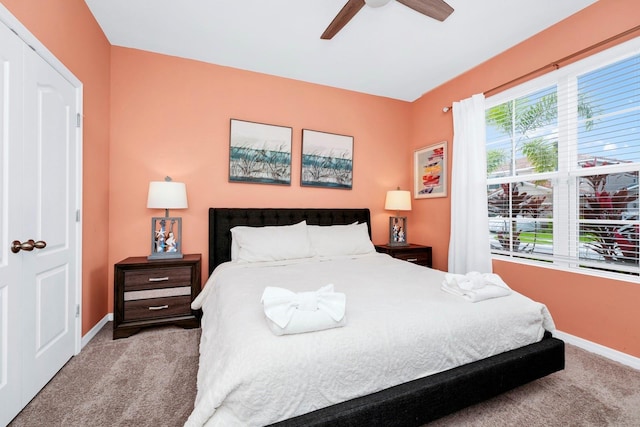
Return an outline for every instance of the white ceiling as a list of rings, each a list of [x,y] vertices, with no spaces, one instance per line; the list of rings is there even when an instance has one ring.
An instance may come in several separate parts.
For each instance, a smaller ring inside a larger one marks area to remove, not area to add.
[[[422,15],[395,1],[379,8],[364,7],[332,40],[321,40],[320,36],[347,0],[85,0],[111,44],[191,59],[408,101],[412,101],[434,88],[589,5],[597,0],[447,0],[455,10],[446,21],[440,22]]]

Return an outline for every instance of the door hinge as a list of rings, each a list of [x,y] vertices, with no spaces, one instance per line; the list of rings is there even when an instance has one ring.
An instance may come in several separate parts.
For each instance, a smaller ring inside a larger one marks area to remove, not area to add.
[[[78,208],[76,211],[76,222],[80,222],[80,211]]]
[[[78,303],[76,306],[76,312],[75,317],[78,318],[79,318],[80,314],[80,306]]]
[[[76,127],[79,128],[81,127],[81,117],[80,113],[77,113]]]

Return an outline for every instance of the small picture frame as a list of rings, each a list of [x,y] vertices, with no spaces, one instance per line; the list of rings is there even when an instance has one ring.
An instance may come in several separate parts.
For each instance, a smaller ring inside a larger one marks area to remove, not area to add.
[[[426,198],[447,197],[447,142],[442,142],[437,144],[422,148],[414,152],[414,199]]]
[[[180,217],[153,217],[151,221],[151,254],[146,258],[151,259],[160,259],[183,258],[182,249],[182,223]]]
[[[389,246],[408,246],[407,235],[407,217],[391,216],[389,219]]]

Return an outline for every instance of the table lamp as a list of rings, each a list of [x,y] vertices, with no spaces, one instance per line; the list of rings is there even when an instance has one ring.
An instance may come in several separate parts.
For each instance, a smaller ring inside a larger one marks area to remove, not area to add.
[[[184,183],[171,181],[171,178],[167,176],[164,181],[152,181],[149,185],[147,204],[147,208],[156,209],[165,209],[165,217],[153,217],[151,225],[151,253],[147,258],[151,260],[156,259],[183,258],[182,249],[182,222],[180,217],[171,217],[169,213],[169,209],[183,209],[188,207],[187,201],[186,186]]]
[[[407,235],[407,217],[403,217],[399,216],[399,211],[411,211],[411,191],[400,190],[398,186],[398,190],[392,190],[387,192],[385,204],[385,210],[395,210],[397,215],[389,217],[389,246],[408,246]]]

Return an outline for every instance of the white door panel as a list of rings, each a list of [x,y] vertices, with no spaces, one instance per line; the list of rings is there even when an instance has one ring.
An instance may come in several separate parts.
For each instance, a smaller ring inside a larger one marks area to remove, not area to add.
[[[75,219],[79,201],[79,148],[76,121],[80,101],[75,87],[2,23],[0,25],[0,91],[3,101],[0,105],[0,424],[7,425],[74,354],[79,331],[76,313],[79,272],[77,261],[79,250],[78,227]],[[12,241],[26,242],[30,239],[47,242],[45,248],[14,253],[10,250]]]
[[[37,168],[36,193],[36,211],[38,216],[33,220],[37,221],[38,230],[50,249],[69,249],[69,224],[67,220],[70,216],[70,203],[74,201],[70,194],[70,186],[69,166],[73,145],[75,110],[71,111],[75,102],[75,90],[60,76],[53,81],[45,74],[39,78],[35,93],[37,105],[30,106],[37,109],[38,123],[36,127],[38,134],[33,136],[37,137],[36,156],[42,160]],[[50,68],[45,63],[43,72]]]
[[[23,203],[23,238],[45,241],[47,246],[43,249],[23,253],[23,283],[32,285],[24,287],[23,308],[25,315],[22,352],[25,363],[32,364],[32,369],[23,372],[23,400],[28,402],[55,374],[74,353],[74,321],[75,283],[70,282],[73,276],[70,272],[75,270],[74,258],[75,248],[69,242],[74,241],[75,197],[70,196],[75,187],[75,174],[69,170],[75,156],[73,140],[75,133],[75,88],[32,50],[25,52],[25,70],[24,103],[25,116],[34,119],[32,125],[25,127],[24,157],[32,162],[32,172],[23,177],[23,198],[29,199],[28,203]]]
[[[20,216],[20,189],[10,185],[13,181],[13,176],[20,172],[22,160],[22,77],[23,73],[22,52],[22,41],[4,25],[0,25],[0,62],[0,90],[3,101],[0,105],[0,288],[0,403],[0,425],[5,425],[22,409],[21,398],[21,361],[19,349],[21,340],[19,327],[21,294],[20,277],[22,267],[20,258],[16,258],[14,254],[9,250],[13,237],[14,230],[10,226],[10,220]]]
[[[44,353],[61,340],[65,339],[70,331],[69,326],[69,308],[68,300],[69,290],[68,269],[61,267],[50,271],[43,272],[36,277],[35,326],[35,355],[36,359],[42,357]]]

